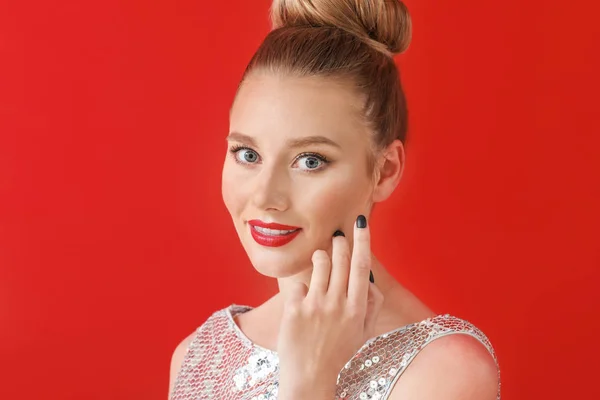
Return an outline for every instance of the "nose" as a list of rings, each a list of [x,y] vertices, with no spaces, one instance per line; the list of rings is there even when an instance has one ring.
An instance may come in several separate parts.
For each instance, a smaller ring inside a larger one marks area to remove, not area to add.
[[[252,201],[254,206],[262,210],[267,210],[269,209],[283,211],[289,207],[289,196],[290,178],[286,169],[277,165],[268,166],[263,164],[260,170],[252,179]]]

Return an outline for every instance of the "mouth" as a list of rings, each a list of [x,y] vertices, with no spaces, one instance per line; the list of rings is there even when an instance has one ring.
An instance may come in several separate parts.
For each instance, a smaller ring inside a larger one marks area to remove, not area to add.
[[[274,223],[267,223],[257,220],[247,221],[250,226],[250,232],[253,238],[258,244],[269,247],[277,247],[282,246],[292,241],[300,232],[302,228]]]

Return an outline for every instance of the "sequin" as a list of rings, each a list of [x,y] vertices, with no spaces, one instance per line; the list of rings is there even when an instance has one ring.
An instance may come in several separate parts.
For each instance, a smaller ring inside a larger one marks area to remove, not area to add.
[[[236,314],[248,311],[252,307],[232,305],[212,314],[196,331],[193,339],[188,348],[180,370],[176,378],[170,400],[218,399],[223,400],[277,400],[279,381],[279,361],[277,353],[253,344],[239,328],[233,318]],[[478,328],[467,321],[445,314],[401,327],[369,340],[344,366],[338,375],[336,398],[348,400],[387,400],[396,381],[419,352],[430,342],[444,335],[455,333],[469,334],[477,339],[486,347],[497,363],[495,352],[488,339]],[[500,400],[500,380],[496,400]],[[498,366],[498,379],[501,371]]]

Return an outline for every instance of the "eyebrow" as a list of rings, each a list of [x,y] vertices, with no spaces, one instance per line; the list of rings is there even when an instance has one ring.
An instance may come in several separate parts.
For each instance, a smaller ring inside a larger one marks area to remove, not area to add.
[[[305,147],[309,145],[316,144],[324,144],[332,146],[341,149],[341,147],[339,144],[328,138],[323,136],[307,136],[305,137],[288,140],[288,146],[291,148],[296,148]],[[238,141],[238,142],[255,147],[259,147],[253,137],[237,132],[231,132],[226,138],[227,141],[232,140]]]

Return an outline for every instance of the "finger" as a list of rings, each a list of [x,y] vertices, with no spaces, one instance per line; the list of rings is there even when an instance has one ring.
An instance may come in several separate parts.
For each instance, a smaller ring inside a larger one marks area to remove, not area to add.
[[[371,263],[370,234],[366,219],[362,214],[357,219],[354,228],[354,240],[349,277],[348,290],[348,302],[361,311],[366,312],[366,306],[368,295],[369,279]]]
[[[328,254],[325,250],[316,250],[312,255],[313,268],[308,295],[315,294],[325,294],[328,288],[331,269],[331,261]]]
[[[328,292],[333,294],[334,296],[338,296],[346,298],[348,287],[348,276],[350,269],[350,250],[348,241],[342,233],[341,236],[333,237],[332,264],[331,273]]]
[[[380,311],[383,305],[384,301],[384,297],[382,293],[376,285],[372,283],[369,283],[369,290],[368,295],[367,310],[365,320],[364,330],[365,334],[365,341],[375,336],[375,325]]]
[[[296,281],[292,281],[287,284],[284,293],[284,299],[286,303],[290,303],[294,304],[299,303],[305,298],[308,292],[308,288],[304,283]]]

